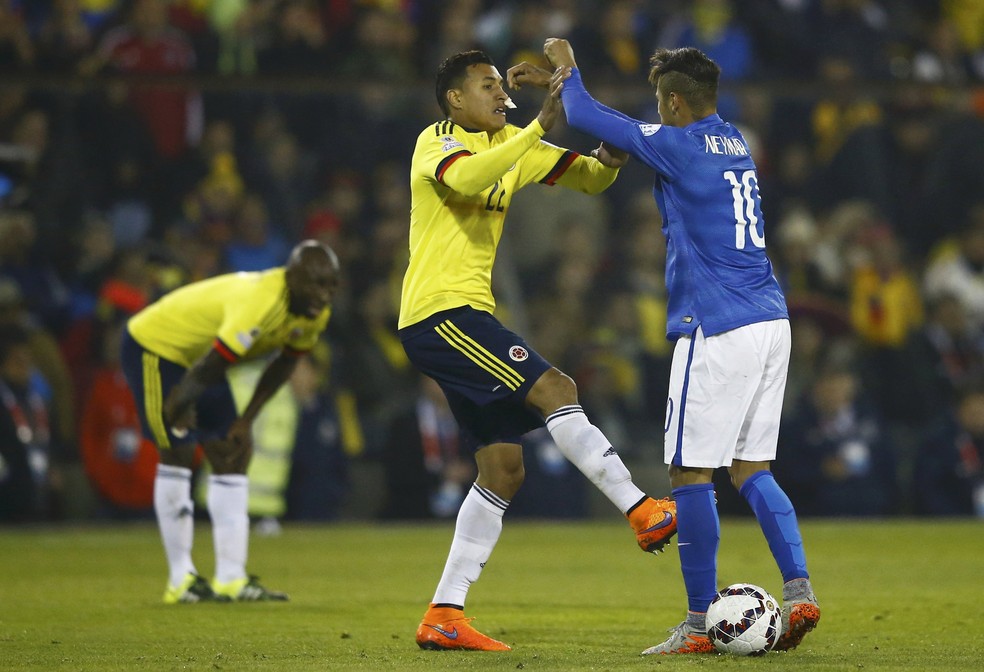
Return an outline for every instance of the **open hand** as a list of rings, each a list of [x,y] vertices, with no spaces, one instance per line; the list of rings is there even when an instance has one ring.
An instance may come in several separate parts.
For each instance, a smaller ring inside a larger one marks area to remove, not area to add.
[[[570,70],[567,68],[558,68],[551,76],[549,82],[549,92],[545,99],[538,117],[538,121],[545,131],[550,130],[563,108],[561,100],[561,92],[563,88],[563,83],[570,75]]]

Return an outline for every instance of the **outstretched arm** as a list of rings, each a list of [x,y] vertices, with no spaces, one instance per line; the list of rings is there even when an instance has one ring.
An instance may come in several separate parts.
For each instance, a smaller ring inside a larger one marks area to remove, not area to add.
[[[545,42],[544,53],[550,62],[559,68],[553,75],[554,87],[560,79],[561,96],[568,122],[571,126],[591,134],[607,143],[623,149],[631,146],[626,134],[634,131],[642,122],[611,108],[603,105],[591,97],[584,88],[577,66],[572,47],[566,39],[550,38]]]
[[[578,70],[572,69],[563,84],[561,95],[569,126],[590,134],[608,144],[618,148],[631,150],[633,144],[632,140],[638,133],[639,126],[647,123],[628,116],[618,111],[598,103],[585,89]]]

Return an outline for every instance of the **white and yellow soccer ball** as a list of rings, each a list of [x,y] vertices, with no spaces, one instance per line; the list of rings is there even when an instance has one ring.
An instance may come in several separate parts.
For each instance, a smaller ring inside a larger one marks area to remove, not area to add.
[[[744,656],[761,655],[771,650],[780,636],[782,627],[780,606],[776,599],[764,589],[752,584],[741,583],[731,585],[719,591],[709,606],[706,616],[707,636],[719,651]]]

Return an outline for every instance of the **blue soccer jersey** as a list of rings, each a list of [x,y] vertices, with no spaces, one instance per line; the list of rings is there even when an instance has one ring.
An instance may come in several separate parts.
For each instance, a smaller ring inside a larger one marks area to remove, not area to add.
[[[666,284],[668,293],[667,336],[670,340],[694,333],[699,325],[706,337],[753,323],[789,317],[785,300],[765,251],[765,236],[756,169],[746,142],[738,130],[714,114],[681,128],[642,122],[598,103],[586,92],[577,68],[564,85],[562,97],[569,124],[625,151],[657,171],[653,194],[663,219],[663,230],[667,241]]]

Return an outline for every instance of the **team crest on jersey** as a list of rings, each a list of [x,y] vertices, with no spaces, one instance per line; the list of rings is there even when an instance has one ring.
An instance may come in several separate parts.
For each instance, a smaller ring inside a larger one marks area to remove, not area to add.
[[[514,361],[519,362],[526,360],[530,356],[527,350],[521,346],[515,345],[510,348],[509,353],[510,358]]]
[[[440,142],[444,143],[442,147],[442,151],[446,152],[456,148],[464,147],[463,143],[462,143],[452,136],[447,135],[440,138]]]
[[[649,136],[653,135],[660,130],[662,124],[640,124],[639,126],[640,130],[644,136]]]
[[[253,345],[260,332],[259,328],[255,327],[248,332],[238,332],[236,336],[238,342],[247,350]]]
[[[296,339],[301,337],[303,333],[303,329],[299,327],[295,327],[290,333],[290,339]]]

